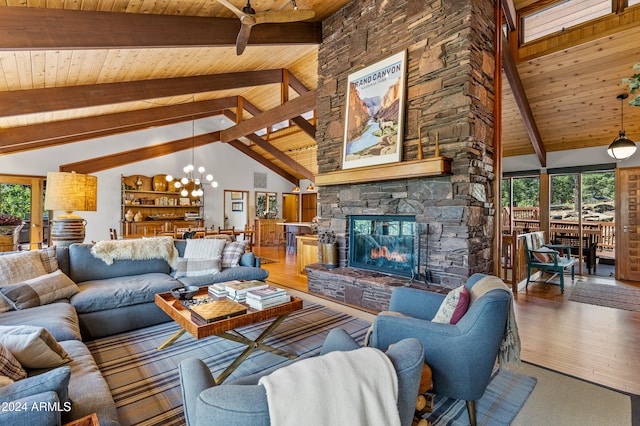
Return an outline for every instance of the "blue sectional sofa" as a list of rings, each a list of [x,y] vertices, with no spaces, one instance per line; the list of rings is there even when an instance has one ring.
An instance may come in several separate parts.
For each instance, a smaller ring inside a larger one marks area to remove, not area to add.
[[[116,409],[109,389],[84,341],[158,324],[171,319],[154,304],[154,295],[182,285],[205,285],[237,279],[266,279],[269,273],[260,267],[252,252],[243,254],[239,266],[226,268],[214,275],[175,278],[175,272],[164,259],[115,260],[109,265],[91,254],[92,244],[73,244],[68,247],[55,247],[56,267],[70,278],[77,286],[77,293],[70,297],[37,306],[19,309],[6,310],[7,297],[0,295],[5,302],[5,311],[0,310],[0,328],[32,326],[44,328],[73,360],[56,368],[37,370],[27,370],[28,377],[6,386],[0,386],[0,404],[12,404],[25,409],[0,412],[0,424],[59,425],[96,412],[101,426],[119,425]],[[12,273],[0,258],[0,292],[11,282],[10,277]],[[19,252],[12,255],[24,260],[22,264],[33,261],[34,269],[25,264],[25,270],[34,270],[41,267],[34,261],[33,252]],[[174,244],[180,256],[184,254],[186,241],[175,240]],[[46,410],[33,409],[33,402],[60,409]],[[64,405],[67,394],[61,396],[61,388],[67,388],[71,406]]]

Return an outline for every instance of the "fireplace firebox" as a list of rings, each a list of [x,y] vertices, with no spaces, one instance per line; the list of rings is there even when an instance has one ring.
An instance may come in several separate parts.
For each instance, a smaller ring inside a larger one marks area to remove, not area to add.
[[[414,256],[414,245],[416,224],[415,216],[391,215],[352,215],[349,221],[349,266],[357,268],[372,270],[393,275],[412,276],[415,267]]]

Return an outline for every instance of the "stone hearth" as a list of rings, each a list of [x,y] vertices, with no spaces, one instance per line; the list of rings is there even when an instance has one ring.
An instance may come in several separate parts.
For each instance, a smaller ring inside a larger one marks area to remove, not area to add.
[[[320,264],[311,264],[306,267],[308,274],[308,286],[310,291],[343,303],[362,307],[377,312],[388,310],[390,297],[394,287],[409,287],[446,294],[451,290],[431,284],[428,286],[421,282],[410,282],[409,278],[392,276],[371,271],[347,267],[328,269]]]

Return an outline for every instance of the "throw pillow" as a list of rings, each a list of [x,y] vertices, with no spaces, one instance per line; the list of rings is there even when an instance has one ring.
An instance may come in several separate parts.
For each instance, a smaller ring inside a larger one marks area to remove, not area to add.
[[[239,263],[240,266],[256,266],[256,260],[255,255],[252,251],[248,253],[243,253],[241,256]]]
[[[71,368],[68,366],[63,366],[16,382],[5,387],[0,388],[0,402],[9,402],[48,391],[53,391],[57,393],[59,401],[62,403],[69,401],[68,394],[68,386],[70,378]]]
[[[56,254],[56,245],[39,250],[40,257],[46,272],[51,273],[58,270],[58,264]]]
[[[226,241],[219,239],[187,239],[183,257],[189,259],[215,259],[221,257]]]
[[[24,378],[28,375],[24,369],[12,354],[10,351],[1,344],[0,345],[0,375],[5,376],[14,381],[16,381]]]
[[[71,361],[71,358],[47,330],[41,327],[23,325],[21,326],[0,326],[0,344],[4,345],[20,363],[25,368],[33,369],[46,368],[54,368]]]
[[[219,257],[215,259],[191,259],[179,258],[175,276],[175,278],[200,276],[216,274],[220,272],[221,258]]]
[[[431,322],[455,324],[459,321],[466,312],[469,306],[470,296],[468,289],[463,285],[449,292],[443,301]]]
[[[552,263],[554,260],[554,255],[555,251],[548,247],[543,246],[534,251],[532,251],[533,259],[531,259],[535,262],[548,263]]]
[[[16,283],[43,275],[47,273],[43,264],[39,251],[27,251],[19,253],[0,256],[0,286]]]
[[[68,298],[79,292],[78,286],[66,275],[60,270],[55,270],[57,271],[18,283],[8,285],[0,288],[0,292],[10,303],[14,309],[18,310],[48,304],[57,300]]]
[[[245,249],[247,242],[245,241],[237,241],[226,244],[222,253],[222,268],[235,267],[239,266],[239,262],[242,255],[245,251]]]

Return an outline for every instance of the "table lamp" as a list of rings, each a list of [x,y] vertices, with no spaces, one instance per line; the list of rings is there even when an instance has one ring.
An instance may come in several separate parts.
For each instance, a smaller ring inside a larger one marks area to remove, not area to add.
[[[73,172],[49,172],[47,176],[44,208],[48,210],[64,211],[67,213],[56,217],[52,220],[51,233],[52,244],[63,246],[67,246],[73,243],[84,243],[86,220],[72,212],[77,211],[97,211],[97,177]]]

